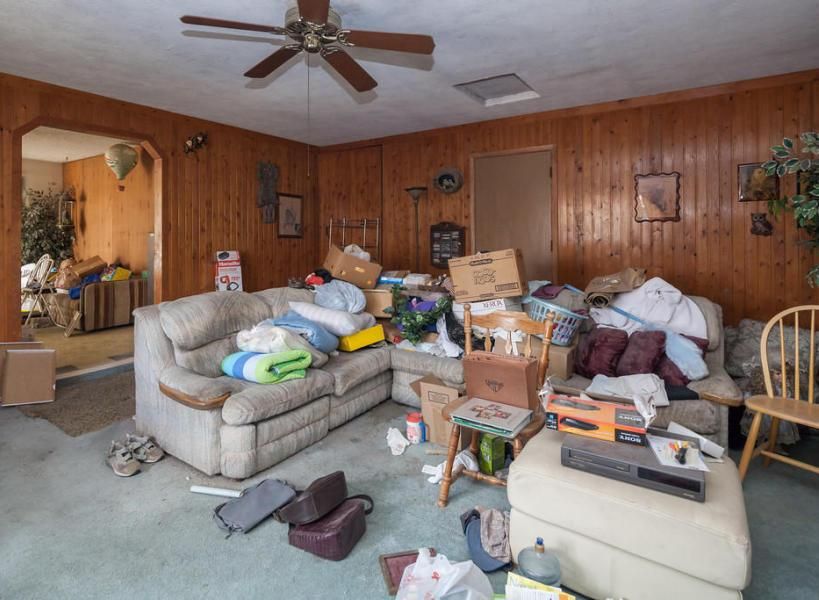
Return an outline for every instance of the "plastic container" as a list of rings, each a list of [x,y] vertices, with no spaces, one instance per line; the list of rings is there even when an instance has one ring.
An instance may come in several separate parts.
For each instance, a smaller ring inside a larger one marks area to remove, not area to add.
[[[533,297],[531,297],[531,302],[527,302],[527,311],[531,319],[535,321],[545,321],[548,312],[555,312],[554,325],[552,336],[552,343],[561,346],[569,346],[581,322],[585,320],[587,316],[576,313],[562,307],[556,304]]]
[[[425,438],[425,426],[422,414],[418,412],[408,413],[406,420],[406,436],[408,441],[412,444],[419,444],[423,442]]]
[[[518,556],[518,566],[521,574],[528,578],[549,586],[559,586],[560,582],[560,566],[558,558],[552,553],[545,550],[542,538],[538,537],[534,546],[523,549]]]

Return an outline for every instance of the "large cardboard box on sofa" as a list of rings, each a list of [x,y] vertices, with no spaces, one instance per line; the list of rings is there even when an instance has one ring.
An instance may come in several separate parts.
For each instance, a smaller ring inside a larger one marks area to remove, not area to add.
[[[452,424],[444,418],[442,412],[446,405],[458,399],[461,393],[458,389],[447,386],[439,378],[432,375],[427,375],[409,385],[421,399],[421,406],[424,422],[427,429],[427,440],[438,445],[448,446]],[[461,447],[468,445],[468,436],[462,436]]]
[[[41,342],[15,342],[11,343],[0,343],[0,405],[7,406],[52,402],[55,398],[56,376],[56,350],[43,348]]]
[[[509,356],[480,351],[474,351],[463,358],[464,378],[467,396],[532,410],[536,410],[538,406],[537,372],[538,364],[537,359],[520,356]]]
[[[454,288],[454,299],[460,303],[498,298],[521,296],[528,292],[523,256],[519,249],[506,249],[493,252],[483,253],[449,260],[449,268]]]
[[[346,253],[336,246],[331,246],[323,265],[326,270],[330,272],[332,276],[355,285],[363,289],[371,289],[375,287],[382,269],[382,265],[372,262],[368,262]]]

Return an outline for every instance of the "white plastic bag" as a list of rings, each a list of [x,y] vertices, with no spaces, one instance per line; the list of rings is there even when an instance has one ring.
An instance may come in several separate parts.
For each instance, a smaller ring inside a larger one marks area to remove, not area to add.
[[[461,600],[491,600],[494,591],[487,576],[471,561],[452,563],[442,554],[431,557],[427,548],[420,548],[417,562],[405,568],[395,600],[425,600],[429,598],[440,599],[451,597]]]
[[[360,313],[366,308],[366,299],[362,291],[354,285],[338,279],[335,279],[323,285],[317,286],[314,303],[325,308],[340,310],[352,313]]]
[[[356,244],[351,244],[346,246],[343,250],[344,253],[351,255],[367,262],[371,262],[371,255]]]

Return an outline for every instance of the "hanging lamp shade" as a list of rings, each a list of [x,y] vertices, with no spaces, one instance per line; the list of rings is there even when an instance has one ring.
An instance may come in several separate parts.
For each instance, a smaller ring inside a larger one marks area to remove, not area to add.
[[[118,180],[122,180],[134,169],[138,162],[138,154],[136,150],[127,144],[119,143],[109,147],[105,154],[105,160],[107,165],[113,172],[116,176]]]

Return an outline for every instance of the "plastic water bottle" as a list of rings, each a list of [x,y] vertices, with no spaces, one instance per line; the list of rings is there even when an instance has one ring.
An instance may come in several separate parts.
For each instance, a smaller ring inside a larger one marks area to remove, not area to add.
[[[545,550],[542,538],[538,537],[534,546],[523,549],[518,556],[518,563],[521,574],[528,578],[543,584],[553,586],[559,586],[560,582],[560,567],[558,558],[552,553]]]

